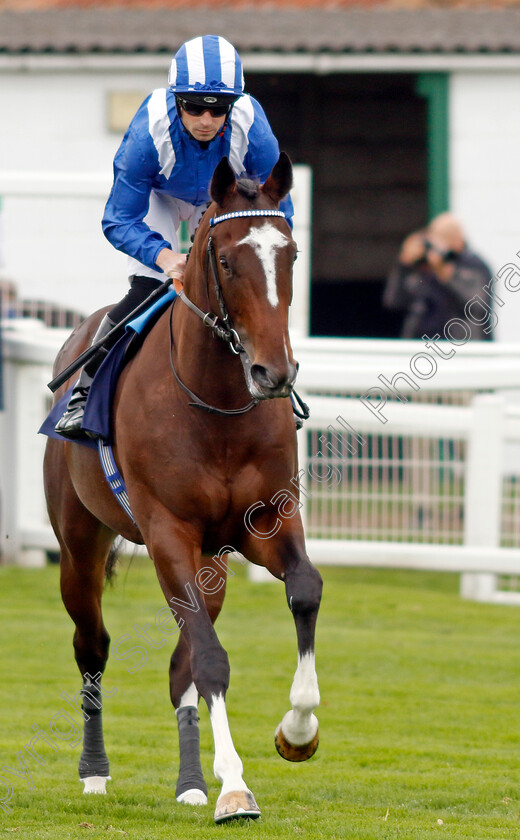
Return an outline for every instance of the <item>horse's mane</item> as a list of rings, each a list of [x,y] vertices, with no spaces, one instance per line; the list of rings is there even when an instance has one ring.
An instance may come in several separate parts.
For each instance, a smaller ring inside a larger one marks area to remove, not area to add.
[[[253,200],[258,196],[260,186],[259,182],[249,178],[242,176],[240,176],[236,183],[237,192],[248,199]],[[200,219],[197,228],[191,237],[192,244],[199,226],[202,219]],[[207,206],[209,207],[210,201]]]
[[[237,192],[247,198],[252,200],[256,198],[258,194],[260,183],[249,178],[244,177],[240,177],[237,181],[236,186]]]

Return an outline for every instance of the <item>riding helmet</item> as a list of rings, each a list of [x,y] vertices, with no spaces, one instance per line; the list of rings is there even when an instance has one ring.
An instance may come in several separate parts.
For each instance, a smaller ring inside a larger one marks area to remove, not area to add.
[[[241,60],[234,46],[221,36],[206,35],[197,37],[183,44],[176,53],[171,63],[168,79],[170,90],[184,99],[199,104],[203,102],[209,105],[222,105],[231,104],[244,93],[244,80]]]

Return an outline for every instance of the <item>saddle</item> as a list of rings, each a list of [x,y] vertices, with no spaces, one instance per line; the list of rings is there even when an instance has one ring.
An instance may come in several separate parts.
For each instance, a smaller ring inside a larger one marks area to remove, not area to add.
[[[82,426],[85,431],[91,433],[93,437],[84,436],[72,442],[98,449],[98,439],[111,445],[111,409],[116,386],[122,369],[138,350],[145,338],[160,316],[171,303],[175,301],[176,293],[172,288],[142,314],[126,325],[124,333],[107,354],[95,375],[89,392]],[[39,430],[44,435],[60,440],[65,440],[59,433],[55,432],[54,427],[66,408],[72,392],[72,386],[53,407]]]

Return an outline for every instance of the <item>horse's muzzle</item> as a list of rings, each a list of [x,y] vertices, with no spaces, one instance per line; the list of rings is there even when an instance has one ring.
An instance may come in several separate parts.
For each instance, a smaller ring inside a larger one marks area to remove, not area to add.
[[[255,363],[251,365],[250,372],[251,379],[248,383],[250,392],[256,399],[270,399],[290,396],[293,389],[297,374],[297,365],[289,362],[285,370],[279,371]]]

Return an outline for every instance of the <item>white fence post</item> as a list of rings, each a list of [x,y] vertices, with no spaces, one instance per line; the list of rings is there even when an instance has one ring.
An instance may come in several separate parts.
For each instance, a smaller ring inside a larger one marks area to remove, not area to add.
[[[468,447],[466,465],[464,519],[464,542],[466,546],[485,547],[499,547],[500,541],[505,402],[503,398],[495,395],[485,394],[475,396],[473,403],[474,415],[468,439]],[[463,598],[491,602],[496,591],[497,578],[495,574],[481,573],[463,573],[461,577],[460,591]]]
[[[310,325],[309,321],[310,317],[309,308],[311,273],[311,218],[312,196],[312,171],[310,167],[305,165],[297,165],[293,166],[294,184],[291,194],[294,206],[294,226],[293,235],[298,247],[298,257],[294,265],[293,274],[293,298],[290,310],[290,333],[293,338],[305,338],[309,336]]]
[[[37,433],[46,413],[48,392],[46,386],[51,374],[50,358],[55,354],[61,331],[47,329],[41,322],[24,319],[13,322],[13,333],[7,326],[3,333],[4,365],[4,411],[0,413],[0,476],[1,498],[1,552],[4,562],[25,566],[43,566],[46,561],[46,549],[57,549],[57,544],[47,517],[43,488],[42,465],[46,439]]]
[[[2,423],[1,461],[2,479],[2,516],[3,520],[2,539],[2,554],[6,562],[26,566],[41,566],[45,564],[45,555],[42,549],[24,546],[23,526],[43,520],[43,494],[35,489],[42,484],[41,463],[44,440],[37,440],[36,432],[41,419],[37,406],[40,401],[33,399],[42,392],[42,368],[35,365],[22,365],[8,358],[4,363],[5,379],[5,408]],[[32,435],[28,433],[31,426]]]

